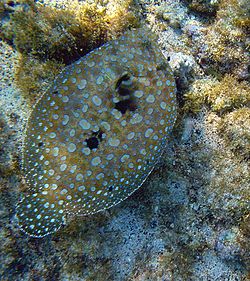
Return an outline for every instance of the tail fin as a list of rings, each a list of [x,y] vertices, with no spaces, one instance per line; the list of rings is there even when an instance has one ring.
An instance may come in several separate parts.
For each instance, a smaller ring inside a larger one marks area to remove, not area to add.
[[[17,204],[17,216],[19,221],[19,225],[22,231],[31,236],[34,237],[40,238],[45,236],[56,231],[61,227],[64,222],[63,209],[59,206],[52,203],[47,202],[46,198],[45,198],[38,193],[28,195],[22,200]]]

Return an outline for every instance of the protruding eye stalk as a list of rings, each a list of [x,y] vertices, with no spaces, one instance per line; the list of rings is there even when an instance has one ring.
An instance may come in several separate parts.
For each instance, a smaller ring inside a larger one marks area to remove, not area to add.
[[[133,94],[136,89],[138,88],[137,83],[137,79],[131,74],[127,72],[124,72],[117,80],[115,84],[115,95],[119,101],[115,102],[115,108],[123,114],[124,114],[128,111],[132,111],[132,112],[136,110],[138,106],[137,105],[136,99]]]

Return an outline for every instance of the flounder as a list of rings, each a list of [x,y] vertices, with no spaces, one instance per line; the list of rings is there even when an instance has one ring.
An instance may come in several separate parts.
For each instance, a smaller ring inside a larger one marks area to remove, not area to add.
[[[23,149],[23,169],[25,180],[29,189],[17,206],[17,215],[21,229],[32,237],[42,237],[57,230],[64,224],[67,215],[88,215],[112,207],[125,199],[141,186],[155,165],[164,148],[176,118],[176,87],[172,72],[156,43],[155,37],[146,30],[139,29],[129,31],[118,39],[107,43],[96,49],[64,69],[51,86],[48,91],[44,93],[34,107],[28,119]]]

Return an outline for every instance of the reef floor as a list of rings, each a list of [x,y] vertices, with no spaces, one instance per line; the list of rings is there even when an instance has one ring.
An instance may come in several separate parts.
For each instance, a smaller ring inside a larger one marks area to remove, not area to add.
[[[250,280],[250,171],[249,167],[250,145],[250,96],[248,55],[249,45],[249,4],[247,0],[190,0],[78,1],[49,0],[31,1],[15,1],[1,0],[0,5],[0,216],[0,280],[95,280],[134,281],[148,280],[183,281],[216,280],[223,281]],[[63,228],[56,233],[39,239],[29,237],[18,228],[15,208],[21,193],[25,188],[21,173],[21,148],[26,122],[32,106],[64,66],[95,47],[123,33],[126,28],[146,25],[159,36],[157,43],[173,70],[177,86],[178,116],[171,138],[159,162],[143,185],[129,198],[112,208],[94,215],[75,217]],[[85,39],[78,51],[74,50],[81,42],[77,36],[89,32],[90,39]],[[74,23],[70,29],[69,22]],[[60,61],[60,54],[64,55]]]

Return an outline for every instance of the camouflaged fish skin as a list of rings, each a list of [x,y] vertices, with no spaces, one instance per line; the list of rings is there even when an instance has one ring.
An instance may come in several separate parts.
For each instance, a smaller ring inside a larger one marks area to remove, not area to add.
[[[23,169],[26,182],[29,187],[29,191],[17,205],[17,214],[21,229],[32,237],[42,237],[59,229],[65,222],[66,214],[80,214],[85,215],[95,213],[115,205],[122,201],[140,187],[150,173],[162,152],[176,119],[176,88],[173,75],[153,36],[146,30],[139,29],[127,32],[117,40],[112,41],[93,51],[63,70],[50,88],[40,99],[34,107],[28,120],[23,151]]]

